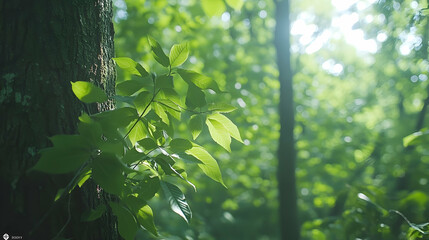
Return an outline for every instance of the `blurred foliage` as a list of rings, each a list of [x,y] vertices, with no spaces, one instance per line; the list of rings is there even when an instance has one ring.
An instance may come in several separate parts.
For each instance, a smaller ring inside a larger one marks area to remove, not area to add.
[[[429,213],[429,159],[426,139],[403,138],[415,132],[425,137],[427,124],[425,103],[428,104],[428,41],[429,31],[427,2],[406,0],[352,1],[350,5],[343,7],[342,1],[303,1],[292,1],[292,60],[296,113],[297,178],[302,239],[425,239]],[[189,181],[197,183],[199,193],[194,193],[189,186],[185,190],[190,205],[194,212],[194,218],[189,227],[170,213],[160,201],[153,200],[154,216],[163,239],[278,239],[276,173],[276,152],[279,127],[277,112],[277,103],[279,98],[273,34],[275,24],[273,2],[267,0],[249,1],[141,0],[115,0],[115,37],[116,57],[128,56],[139,61],[147,69],[156,71],[157,66],[152,66],[146,36],[150,35],[160,40],[162,46],[169,46],[176,42],[188,41],[191,52],[188,63],[196,70],[214,78],[227,93],[222,95],[223,100],[238,108],[228,116],[239,126],[244,145],[232,141],[231,154],[212,144],[208,129],[204,129],[200,137],[201,142],[219,161],[228,190],[211,182],[205,176],[192,173]],[[350,42],[350,36],[331,26],[346,19],[353,18],[353,31],[359,33],[374,46],[374,51],[360,51],[359,46]],[[182,135],[189,134],[188,126],[182,125],[176,128]],[[119,79],[126,79],[127,73],[119,72]]]

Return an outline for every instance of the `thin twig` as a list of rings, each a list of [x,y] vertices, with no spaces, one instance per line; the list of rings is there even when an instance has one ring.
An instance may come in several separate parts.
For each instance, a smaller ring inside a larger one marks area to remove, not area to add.
[[[215,111],[198,111],[200,112],[196,111],[190,110],[177,104],[173,102],[172,103],[174,104],[181,109],[182,109],[189,112],[196,114],[200,114],[211,113]],[[169,106],[166,104],[162,102],[158,101],[153,101],[156,102],[175,111],[180,113],[182,111],[172,108],[174,107]]]
[[[156,96],[159,92],[159,89],[153,96],[151,100],[147,105],[143,111],[139,116],[138,118],[133,125],[126,134],[123,139],[125,139],[130,133],[137,124],[141,119],[150,105],[154,100]]]
[[[77,177],[81,174],[83,169],[87,166],[88,162],[87,160],[85,163],[83,163],[72,179],[67,185],[59,198],[51,206],[41,219],[37,222],[33,228],[29,233],[30,236],[35,232],[46,219],[51,213],[53,209],[56,205],[54,204],[56,203],[63,197],[65,193],[69,192],[75,181]]]

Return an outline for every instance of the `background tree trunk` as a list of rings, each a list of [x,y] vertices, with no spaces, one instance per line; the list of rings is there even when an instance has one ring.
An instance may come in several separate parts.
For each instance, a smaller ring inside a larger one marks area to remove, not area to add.
[[[39,157],[38,151],[42,148],[49,146],[48,136],[64,133],[69,134],[76,132],[77,117],[84,111],[93,113],[100,110],[111,108],[112,104],[86,106],[79,102],[71,90],[71,81],[90,81],[102,87],[110,96],[114,93],[115,69],[111,59],[114,53],[113,45],[112,0],[70,0],[66,1],[50,0],[35,1],[31,0],[0,0],[0,127],[1,131],[0,142],[0,186],[3,191],[0,206],[2,215],[0,229],[8,234],[21,236],[25,239],[50,239],[57,235],[70,217],[70,221],[61,235],[75,239],[118,239],[114,218],[108,213],[94,223],[82,224],[79,219],[82,212],[105,201],[108,196],[97,194],[96,186],[90,182],[85,188],[72,191],[70,200],[66,197],[53,204],[57,189],[65,187],[71,176],[53,176],[27,170],[35,164]]]
[[[279,71],[280,91],[280,101],[279,105],[280,123],[280,136],[278,152],[278,170],[277,174],[278,178],[279,206],[280,223],[281,239],[286,240],[297,240],[300,236],[300,231],[297,214],[297,200],[296,189],[295,170],[296,152],[294,142],[294,110],[293,99],[292,76],[290,61],[290,39],[289,0],[276,0],[276,16],[275,43],[277,55],[277,62]]]

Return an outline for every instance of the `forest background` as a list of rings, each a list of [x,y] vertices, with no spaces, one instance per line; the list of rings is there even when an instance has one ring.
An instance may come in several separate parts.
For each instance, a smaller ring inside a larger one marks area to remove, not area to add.
[[[428,57],[429,27],[428,8],[429,2],[425,0],[361,0],[329,0],[313,1],[290,1],[291,66],[293,77],[295,124],[297,210],[301,239],[424,239],[428,237],[429,225],[429,173],[427,110],[429,104]],[[147,35],[153,36],[163,46],[171,46],[176,43],[189,42],[190,54],[184,66],[212,77],[228,93],[222,94],[222,100],[236,107],[228,116],[238,126],[244,144],[232,141],[230,153],[213,142],[207,129],[200,134],[200,143],[218,160],[227,189],[198,172],[188,172],[188,179],[198,187],[197,193],[188,185],[181,186],[193,213],[193,218],[189,225],[169,209],[168,203],[156,197],[148,203],[154,211],[155,223],[162,239],[281,239],[279,216],[278,186],[276,174],[286,170],[278,168],[277,152],[280,129],[279,113],[280,87],[274,40],[276,3],[268,0],[156,0],[113,0],[114,45],[116,57],[130,57],[152,71],[158,71],[160,66],[153,61]],[[117,84],[130,77],[129,73],[118,69]],[[143,239],[157,238],[142,230],[137,237]],[[182,124],[177,128],[185,133],[187,126]]]
[[[426,149],[423,144],[418,146],[404,146],[403,138],[427,127],[426,109],[428,102],[428,14],[426,1],[291,1],[291,57],[296,115],[297,183],[299,220],[303,239],[405,239],[410,226],[404,218],[391,210],[397,210],[412,223],[428,222],[428,161]],[[158,221],[166,232],[190,239],[272,239],[279,237],[277,214],[276,151],[280,127],[278,117],[279,85],[273,41],[275,4],[271,1],[244,1],[243,5],[234,9],[221,1],[115,1],[116,55],[140,58],[143,63],[150,61],[144,57],[149,50],[145,39],[146,33],[155,36],[167,45],[177,41],[189,41],[192,51],[190,61],[219,82],[230,93],[225,97],[239,109],[231,114],[231,119],[238,125],[245,144],[233,144],[231,154],[214,147],[209,149],[219,160],[228,190],[195,176],[200,187],[198,193],[188,193],[195,213],[195,221],[187,231],[184,222],[172,223],[166,213],[161,213]]]

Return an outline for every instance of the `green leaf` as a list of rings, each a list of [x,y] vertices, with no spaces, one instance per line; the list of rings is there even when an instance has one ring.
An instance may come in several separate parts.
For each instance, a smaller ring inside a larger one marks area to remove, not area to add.
[[[97,219],[101,217],[106,210],[106,205],[102,204],[99,205],[95,208],[97,209],[90,209],[90,210],[83,213],[81,217],[81,221],[87,222],[96,220]]]
[[[209,105],[208,108],[209,111],[213,111],[223,113],[228,113],[233,111],[237,109],[237,108],[231,105],[223,103],[214,103]]]
[[[89,118],[89,122],[80,122],[78,125],[78,130],[81,136],[82,136],[89,142],[93,144],[95,144],[101,141],[102,133],[102,129],[101,125],[97,122],[96,122]]]
[[[130,96],[132,95],[143,88],[143,87],[147,87],[151,85],[153,83],[152,82],[148,76],[147,78],[131,80],[127,80],[119,83],[116,85],[116,94],[122,96]]]
[[[158,155],[155,159],[155,160],[159,167],[160,166],[165,174],[170,175],[174,175],[175,173],[175,172],[171,165],[172,165],[175,163],[174,160],[166,156],[161,154],[162,155]],[[159,169],[158,170],[159,172]]]
[[[44,149],[40,151],[41,157],[37,163],[34,167],[34,170],[40,171],[53,174],[61,174],[71,172],[77,170],[82,164],[88,160],[91,154],[91,150],[89,145],[85,138],[79,135],[57,135],[51,138],[54,145],[54,147]]]
[[[174,89],[164,88],[165,89],[161,89],[158,95],[159,96],[163,99],[167,99],[171,101],[177,105],[183,107],[183,104],[181,99],[179,95]]]
[[[133,163],[147,158],[147,156],[146,154],[142,152],[138,152],[135,148],[131,148],[133,149],[127,151],[122,159],[122,162],[126,164],[131,164]]]
[[[107,192],[113,194],[120,195],[123,189],[125,181],[123,174],[123,165],[114,155],[110,154],[102,154],[95,158],[92,164],[92,175],[95,181]]]
[[[160,104],[156,102],[153,102],[152,105],[156,114],[160,117],[162,121],[168,125],[169,125],[169,120],[168,116],[165,111],[164,107]]]
[[[126,205],[132,212],[136,217],[137,218],[137,222],[141,224],[144,228],[157,237],[158,235],[154,222],[153,214],[152,209],[148,206],[146,201],[140,198],[138,198],[134,196],[129,196],[123,200]]]
[[[174,159],[169,155],[159,155],[155,160],[156,162],[161,168],[166,175],[175,175],[177,176],[188,183],[189,185],[193,187],[196,192],[196,188],[195,185],[188,180],[187,177],[185,170],[179,167],[172,167],[175,163]],[[159,172],[159,167],[158,170]]]
[[[132,106],[134,105],[133,102],[135,98],[134,96],[122,96],[117,95],[113,96],[114,101],[115,99],[116,105],[117,106]]]
[[[99,113],[92,116],[95,120],[99,121],[102,126],[103,130],[106,130],[110,128],[115,129],[115,130],[120,127],[125,127],[130,124],[133,120],[137,119],[138,115],[136,109],[134,108],[128,107],[124,107],[122,108],[117,108],[113,110],[110,110]]]
[[[81,81],[77,81],[75,82],[71,82],[72,86],[72,89],[76,97],[80,100],[85,103],[102,102],[106,101],[108,99],[104,91],[100,88],[89,82]]]
[[[238,11],[239,10],[241,9],[244,3],[244,0],[226,0],[226,3],[231,7]]]
[[[158,233],[156,228],[154,222],[153,212],[149,205],[146,205],[139,209],[139,210],[137,214],[137,218],[139,223],[147,230],[151,233],[156,236],[158,236]]]
[[[82,136],[78,135],[56,135],[50,138],[49,138],[55,148],[70,148],[74,150],[81,151],[89,151],[90,149],[89,144],[86,138]]]
[[[139,115],[143,113],[144,110],[145,112],[143,116],[144,116],[149,113],[151,109],[150,104],[152,100],[153,96],[153,95],[151,92],[146,91],[139,93],[139,95],[135,98],[134,102],[134,106],[135,105]]]
[[[62,188],[58,189],[58,190],[54,199],[54,202],[58,201],[63,195],[66,189],[65,188]]]
[[[209,89],[211,89],[216,92],[221,92],[217,84],[213,79],[202,74],[198,73],[194,71],[182,69],[177,69],[178,74],[181,76],[184,81],[188,83],[192,83],[199,88],[204,90]]]
[[[156,101],[159,103],[160,103],[169,114],[178,120],[182,119],[181,118],[181,110],[177,104],[168,99],[160,99]]]
[[[160,181],[158,176],[146,176],[143,180],[139,182],[139,188],[137,192],[138,192],[139,196],[146,200],[149,200],[153,198],[160,188]]]
[[[161,75],[156,78],[156,87],[157,89],[166,88],[174,88],[173,79],[173,77],[171,76],[165,75]]]
[[[202,162],[202,164],[198,164],[198,165],[207,176],[220,183],[226,188],[226,186],[223,181],[219,166],[215,159],[203,148],[199,146],[196,146],[191,149],[187,150],[186,153],[194,157]]]
[[[202,130],[203,126],[203,120],[201,116],[201,115],[197,114],[199,115],[194,115],[190,118],[189,125],[188,125],[191,132],[194,140],[198,137]]]
[[[164,193],[169,202],[171,209],[180,216],[181,216],[188,224],[192,217],[192,213],[190,208],[186,200],[184,195],[178,187],[170,183],[163,181],[160,182],[160,183]]]
[[[170,61],[168,57],[166,56],[159,43],[153,38],[149,36],[148,37],[148,41],[152,51],[154,57],[156,61],[165,67],[169,67],[170,63]]]
[[[113,58],[113,60],[117,63],[120,68],[132,74],[139,76],[146,77],[144,76],[149,76],[148,72],[146,71],[142,65],[136,62],[130,58],[126,57],[120,57],[116,58]]]
[[[117,156],[123,156],[124,150],[124,144],[125,144],[122,140],[108,139],[104,141],[102,141],[98,144],[99,150],[103,153],[111,153],[116,155]]]
[[[210,17],[216,16],[220,16],[226,9],[224,2],[221,0],[203,0],[201,1],[202,7],[203,9],[207,16],[208,15]]]
[[[145,126],[141,119],[139,120],[129,133],[128,137],[133,147],[139,140],[140,140],[146,137],[147,135],[147,131]],[[134,122],[132,122],[127,128],[128,132],[130,129],[134,124]]]
[[[139,145],[143,147],[146,150],[152,150],[158,147],[158,146],[152,138],[145,138],[143,139],[139,141],[138,140]]]
[[[429,142],[429,131],[418,131],[403,138],[403,143],[404,147],[406,147],[414,145],[418,145],[420,144]]]
[[[187,150],[192,148],[193,145],[192,144],[189,140],[180,138],[176,138],[172,140],[171,141],[169,145],[172,151],[176,153],[179,152],[183,152]]]
[[[193,109],[197,107],[202,107],[206,105],[206,101],[204,92],[203,92],[192,84],[191,83],[188,87],[188,89],[186,99],[186,104],[189,108]]]
[[[134,240],[138,227],[137,223],[132,213],[127,209],[120,204],[116,202],[109,202],[110,207],[112,208],[113,214],[117,216],[118,222],[118,226],[119,234],[126,240]]]
[[[179,66],[185,62],[188,57],[189,53],[189,47],[188,43],[184,43],[180,44],[174,44],[171,49],[170,51],[170,55],[169,60],[170,58],[170,64],[172,67],[176,67]]]
[[[78,117],[79,121],[82,122],[87,123],[91,123],[93,121],[89,115],[85,113],[84,113]]]
[[[157,143],[160,146],[164,145],[165,141],[165,139],[169,137],[174,135],[174,129],[170,126],[161,121],[153,122],[153,124],[149,123],[148,124],[149,128],[148,128],[152,137]]]
[[[208,119],[215,120],[222,124],[228,131],[230,133],[231,137],[235,138],[238,141],[242,143],[243,143],[238,129],[236,125],[229,119],[225,116],[221,114],[217,113],[215,113],[208,116]]]
[[[175,167],[172,167],[173,171],[175,172],[178,177],[185,181],[191,186],[192,186],[195,192],[197,192],[196,186],[191,182],[188,180],[186,171],[184,171],[186,170],[177,166],[173,166]]]
[[[211,136],[213,140],[229,152],[231,151],[230,146],[231,142],[231,138],[229,133],[227,129],[220,123],[217,121],[213,119],[207,118],[206,120],[206,124],[208,127]]]
[[[91,177],[92,172],[93,171],[89,169],[88,171],[84,171],[78,179],[77,185],[81,188],[84,183]]]

